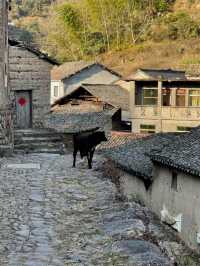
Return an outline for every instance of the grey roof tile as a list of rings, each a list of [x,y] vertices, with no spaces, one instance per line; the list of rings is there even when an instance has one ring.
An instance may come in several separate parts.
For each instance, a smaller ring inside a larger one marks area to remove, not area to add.
[[[153,161],[168,167],[176,169],[192,175],[199,176],[200,176],[200,127],[196,127],[198,128],[194,128],[191,132],[183,134],[174,138],[173,142],[160,151],[157,151],[151,152],[150,156]]]
[[[169,69],[137,69],[139,70],[135,73],[130,75],[127,79],[128,80],[155,80],[155,81],[159,80],[168,81],[187,80],[185,73],[185,71],[181,71]]]
[[[112,159],[119,167],[128,172],[144,179],[152,179],[153,164],[148,154],[153,150],[161,150],[171,142],[176,136],[176,134],[170,133],[158,133],[160,134],[155,134],[144,138],[130,141],[127,144],[113,148],[109,150],[105,151],[106,156]]]
[[[55,113],[49,114],[46,118],[46,125],[50,128],[54,128],[59,131],[61,131],[65,133],[75,133],[84,131],[98,127],[103,130],[104,130],[105,126],[106,125],[110,123],[111,125],[111,117],[108,113],[104,112],[93,112],[89,113]]]

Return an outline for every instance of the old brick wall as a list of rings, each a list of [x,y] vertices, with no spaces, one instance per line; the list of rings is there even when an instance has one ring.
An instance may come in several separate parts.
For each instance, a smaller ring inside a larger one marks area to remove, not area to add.
[[[40,58],[33,53],[29,51],[24,48],[15,46],[9,46],[9,53],[10,81],[12,100],[14,111],[15,109],[15,91],[22,90],[32,90],[32,124],[34,128],[38,128],[43,127],[44,121],[44,117],[50,110],[50,72],[52,65],[46,61]]]

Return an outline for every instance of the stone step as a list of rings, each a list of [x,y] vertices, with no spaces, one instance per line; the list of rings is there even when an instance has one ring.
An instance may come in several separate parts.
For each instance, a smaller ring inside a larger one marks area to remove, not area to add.
[[[45,132],[41,133],[41,132],[36,133],[34,132],[30,132],[18,133],[18,132],[16,133],[15,131],[14,135],[16,139],[25,137],[26,138],[42,138],[47,137],[45,138],[52,137],[57,137],[55,136],[59,137],[60,135],[59,133]]]
[[[15,148],[15,152],[18,153],[48,153],[63,154],[64,152],[64,145],[62,140],[62,136],[58,133],[53,131],[54,130],[42,129],[29,129],[25,130],[15,130],[14,136]]]
[[[45,153],[43,154],[47,153],[45,154],[60,154],[60,155],[64,154],[64,152],[60,150],[56,149],[47,149],[43,148],[45,149],[41,149],[30,151],[32,150],[26,151],[18,149],[14,149],[14,152],[17,154],[22,154],[27,153],[31,154],[29,153],[36,154]]]
[[[42,147],[50,148],[54,147],[58,148],[56,147],[61,147],[62,143],[60,142],[55,143],[51,142],[42,142],[38,143],[40,142],[36,143],[38,142],[34,142],[32,143],[21,143],[15,144],[15,147],[18,149],[36,149]]]
[[[54,143],[62,141],[62,137],[58,135],[54,136],[52,135],[48,137],[44,136],[40,137],[42,136],[29,136],[15,137],[15,142],[16,144],[21,143],[37,143],[52,142]]]

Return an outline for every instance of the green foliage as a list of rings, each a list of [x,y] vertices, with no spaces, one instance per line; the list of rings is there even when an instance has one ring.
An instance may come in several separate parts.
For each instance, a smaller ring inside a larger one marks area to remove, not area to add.
[[[11,17],[15,19],[16,18],[18,18],[26,16],[31,16],[42,15],[43,13],[43,11],[47,10],[50,4],[51,4],[56,1],[54,0],[12,0],[12,8]]]
[[[199,22],[185,12],[173,12],[173,5],[176,0],[93,0],[61,0],[57,1],[51,0],[13,0],[12,18],[18,21],[17,25],[33,33],[42,48],[49,52],[61,60],[75,60],[90,57],[95,57],[102,53],[112,50],[119,50],[139,44],[141,45],[146,41],[151,40],[155,41],[172,40],[179,40],[193,38],[199,38]]]
[[[165,16],[161,18],[160,18],[153,24],[151,26],[148,32],[147,31],[146,39],[150,37],[152,40],[157,41],[161,41],[167,39],[173,40],[182,39],[186,39],[199,37],[200,32],[199,23],[189,16],[187,13],[183,12],[179,12],[175,13],[169,13]]]
[[[178,12],[178,13],[169,14],[165,19],[164,21],[167,26],[168,26],[168,30],[169,38],[172,39],[182,39],[193,38],[198,36],[200,32],[199,31],[199,27],[198,23],[191,18],[187,13],[182,12]]]
[[[157,11],[160,12],[165,12],[169,10],[170,5],[169,1],[163,0],[155,0],[155,6]]]
[[[57,8],[58,14],[61,20],[65,23],[67,27],[72,28],[70,29],[76,33],[81,30],[81,23],[79,17],[80,19],[80,15],[78,11],[72,5],[68,4],[63,4],[65,5],[62,5]]]

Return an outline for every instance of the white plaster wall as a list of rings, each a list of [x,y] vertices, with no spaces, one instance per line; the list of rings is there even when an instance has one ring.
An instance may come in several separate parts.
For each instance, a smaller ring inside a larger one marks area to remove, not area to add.
[[[52,105],[57,99],[58,99],[64,96],[64,87],[62,82],[60,81],[55,80],[51,80],[51,99],[50,101]],[[54,86],[58,86],[58,97],[55,97],[54,94]]]
[[[131,119],[132,123],[132,132],[136,133],[140,133],[140,125],[142,124],[151,125],[155,125],[156,127],[156,132],[177,132],[177,128],[178,126],[187,127],[196,127],[200,125],[200,120],[193,120],[187,121],[183,119],[183,120],[176,120],[171,119],[171,120],[164,119],[160,121],[159,119],[151,119],[143,118],[137,119],[139,118],[133,118],[135,119]]]
[[[154,173],[155,178],[153,184],[150,189],[146,191],[144,184],[142,180],[136,177],[121,171],[121,180],[120,178],[123,193],[130,199],[136,200],[147,206],[161,218],[161,212],[163,209],[164,204],[170,214],[170,215],[174,217],[182,213],[182,228],[180,233],[180,237],[192,248],[200,252],[200,245],[197,244],[197,233],[200,232],[200,178],[184,174],[179,172],[178,175],[178,186],[176,191],[171,188],[172,175],[172,171],[164,168],[156,167]]]
[[[119,77],[111,73],[100,66],[99,65],[95,65],[80,72],[70,78],[63,80],[64,85],[64,89],[65,93],[70,91],[78,87],[82,84],[84,83],[93,84],[111,84],[120,79],[119,78]]]

